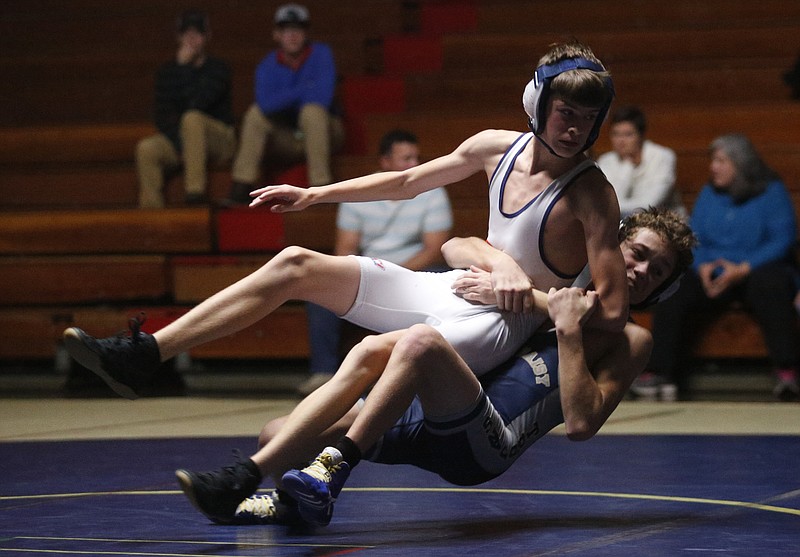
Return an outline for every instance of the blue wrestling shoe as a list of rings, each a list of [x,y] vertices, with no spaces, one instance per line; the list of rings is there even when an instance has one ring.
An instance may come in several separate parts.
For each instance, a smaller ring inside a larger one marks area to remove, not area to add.
[[[300,526],[306,524],[299,514],[297,502],[284,492],[276,489],[272,493],[263,495],[257,494],[250,496],[240,503],[236,509],[231,524],[244,525],[269,525]]]
[[[282,476],[283,489],[293,498],[297,501],[299,514],[307,522],[315,525],[324,526],[328,525],[332,517],[334,503],[350,473],[350,466],[343,460],[340,451],[332,447],[326,447],[310,465],[301,470],[290,470]]]

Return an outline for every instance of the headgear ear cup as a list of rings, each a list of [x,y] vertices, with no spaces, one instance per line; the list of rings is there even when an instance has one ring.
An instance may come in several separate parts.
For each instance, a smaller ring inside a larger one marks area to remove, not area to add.
[[[536,75],[527,84],[523,93],[523,106],[525,111],[528,116],[529,126],[534,134],[540,134],[543,128],[543,122],[536,115],[539,104],[539,100],[543,88],[537,85]]]
[[[557,76],[564,72],[579,69],[586,69],[598,72],[606,71],[604,66],[581,57],[562,60],[553,64],[547,64],[537,67],[533,79],[527,84],[523,93],[523,106],[529,118],[529,125],[533,133],[538,136],[543,132],[546,118],[547,103],[549,96],[551,82]],[[605,82],[610,93],[607,101],[600,109],[594,126],[590,133],[582,150],[588,150],[598,138],[600,128],[610,107],[611,102],[614,96],[614,89],[611,77],[606,77]]]

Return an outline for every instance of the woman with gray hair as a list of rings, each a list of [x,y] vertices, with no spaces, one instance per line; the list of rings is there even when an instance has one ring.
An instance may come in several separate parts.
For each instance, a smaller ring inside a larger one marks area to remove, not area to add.
[[[642,396],[675,392],[675,381],[679,388],[685,388],[685,378],[676,374],[685,368],[692,331],[688,320],[700,310],[724,309],[733,301],[742,301],[754,315],[762,330],[776,375],[775,396],[786,401],[799,397],[798,374],[797,319],[793,303],[795,289],[792,251],[796,238],[796,221],[792,201],[780,177],[766,165],[747,137],[741,134],[727,134],[716,138],[710,145],[710,181],[700,190],[689,222],[699,241],[692,268],[687,272],[677,293],[655,311],[653,327],[654,345],[649,367],[650,373],[640,377],[632,390]]]

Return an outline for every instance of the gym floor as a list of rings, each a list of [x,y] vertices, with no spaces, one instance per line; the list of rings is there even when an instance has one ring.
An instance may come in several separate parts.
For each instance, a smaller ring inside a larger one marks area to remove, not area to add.
[[[211,523],[188,503],[174,481],[174,468],[206,470],[230,463],[232,450],[253,451],[257,432],[266,420],[292,410],[297,398],[189,396],[128,401],[120,399],[0,398],[0,555],[124,555],[153,556],[266,555],[480,555],[527,556],[550,555],[662,555],[722,553],[739,556],[798,555],[800,541],[800,404],[753,402],[624,402],[596,438],[582,443],[569,442],[559,428],[537,443],[502,477],[473,489],[451,486],[430,473],[403,466],[389,467],[364,462],[355,470],[338,501],[329,527],[299,533],[275,526],[220,526]]]

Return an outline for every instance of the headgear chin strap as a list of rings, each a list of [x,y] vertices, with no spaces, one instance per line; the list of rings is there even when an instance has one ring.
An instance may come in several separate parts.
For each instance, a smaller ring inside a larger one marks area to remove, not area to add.
[[[526,85],[523,95],[523,106],[529,118],[529,126],[531,130],[537,137],[544,131],[546,118],[547,102],[549,98],[551,82],[554,78],[564,72],[579,69],[586,69],[598,72],[606,72],[605,68],[599,64],[582,57],[563,59],[553,64],[544,64],[536,69],[533,79]],[[607,102],[601,107],[593,127],[582,150],[584,151],[590,148],[598,138],[600,129],[607,113],[614,95],[614,89],[611,77],[606,77],[605,83],[610,92]],[[552,153],[553,151],[546,143],[541,141]]]
[[[657,289],[652,293],[643,301],[637,304],[631,304],[631,309],[637,310],[641,310],[662,302],[664,301],[676,293],[679,288],[683,273],[681,273],[673,278],[669,278]]]

